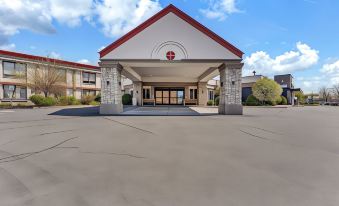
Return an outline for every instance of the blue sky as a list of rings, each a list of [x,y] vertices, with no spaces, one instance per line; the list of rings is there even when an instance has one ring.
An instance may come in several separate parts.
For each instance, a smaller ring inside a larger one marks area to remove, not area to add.
[[[209,28],[245,52],[244,59],[245,66],[244,75],[250,74],[254,69],[260,74],[271,76],[275,74],[293,73],[297,85],[307,92],[316,91],[323,85],[330,87],[334,84],[339,83],[339,24],[334,20],[339,19],[339,1],[333,0],[223,0],[100,0],[0,0],[0,48],[44,56],[49,55],[59,58],[72,61],[80,61],[85,63],[96,64],[98,60],[98,50],[112,42],[120,36],[161,9],[172,3]]]

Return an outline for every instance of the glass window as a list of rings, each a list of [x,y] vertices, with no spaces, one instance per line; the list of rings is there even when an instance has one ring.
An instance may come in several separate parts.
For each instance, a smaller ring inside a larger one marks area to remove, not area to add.
[[[27,99],[27,91],[25,87],[23,87],[12,85],[5,85],[3,86],[4,94],[4,99]]]
[[[3,71],[4,77],[8,77],[15,76],[17,74],[21,75],[25,75],[26,73],[26,64],[11,62],[5,62],[4,60],[3,65]]]
[[[96,74],[94,73],[83,72],[83,83],[88,84],[95,84],[96,82]]]
[[[143,99],[151,99],[150,90],[148,87],[147,89],[143,89]]]
[[[15,65],[15,69],[16,73],[22,74],[21,75],[26,73],[26,65],[21,63],[16,63]]]
[[[89,81],[91,84],[95,84],[96,82],[96,74],[92,73],[93,74],[89,74]]]
[[[214,100],[214,92],[215,91],[211,90],[209,92],[209,100]]]
[[[73,89],[67,89],[67,96],[74,96],[74,93]]]
[[[197,99],[197,89],[190,89],[190,99]]]
[[[3,69],[4,77],[10,76],[14,76],[15,74],[15,63],[11,62],[3,62]]]
[[[84,95],[82,96],[95,96],[96,95],[96,91],[94,90],[83,90],[82,94]]]

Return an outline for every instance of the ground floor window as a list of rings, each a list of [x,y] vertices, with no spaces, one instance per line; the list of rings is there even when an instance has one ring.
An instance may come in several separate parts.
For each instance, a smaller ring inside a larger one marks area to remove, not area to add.
[[[151,89],[149,88],[144,88],[143,91],[143,99],[151,99]]]
[[[214,100],[214,91],[213,90],[209,90],[209,100]]]
[[[72,89],[67,89],[67,96],[74,96],[74,90]]]
[[[191,99],[196,100],[197,98],[197,89],[190,89],[190,99],[193,100]]]
[[[3,92],[4,90],[3,97],[5,99],[27,99],[27,91],[26,87],[19,86],[13,85],[3,85]]]
[[[83,90],[82,95],[85,96],[95,96],[96,95],[96,91],[94,90]]]

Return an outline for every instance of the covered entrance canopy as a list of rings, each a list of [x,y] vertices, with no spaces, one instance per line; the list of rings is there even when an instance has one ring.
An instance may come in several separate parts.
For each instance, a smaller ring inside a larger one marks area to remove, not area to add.
[[[205,106],[207,102],[207,82],[220,74],[221,90],[219,113],[224,114],[242,114],[241,99],[241,58],[243,53],[232,45],[172,5],[170,5],[148,20],[100,52],[100,64],[102,71],[102,103],[100,113],[105,114],[114,114],[122,111],[121,98],[121,74],[133,81],[133,93],[141,107],[144,103],[162,104],[193,104]]]

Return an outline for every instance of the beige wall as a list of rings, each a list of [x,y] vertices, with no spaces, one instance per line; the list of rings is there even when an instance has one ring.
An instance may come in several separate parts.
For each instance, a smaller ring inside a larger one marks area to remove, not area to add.
[[[64,69],[66,72],[66,81],[67,89],[73,90],[73,94],[77,99],[81,99],[83,89],[90,89],[95,90],[97,94],[100,92],[101,84],[101,76],[100,71],[94,71],[96,70],[78,68],[66,66],[59,66],[60,69]],[[34,68],[35,68],[38,63],[26,60],[19,59],[15,58],[4,57],[0,56],[0,101],[6,101],[2,98],[4,97],[3,90],[3,84],[9,84],[16,85],[25,84],[26,79],[22,79],[4,78],[3,75],[3,61],[16,62],[21,63],[25,63],[27,66],[27,73]],[[94,73],[96,73],[96,85],[86,85],[82,83],[82,73],[83,71]],[[27,87],[27,99],[32,95],[31,89]],[[66,89],[65,94],[68,93]]]

